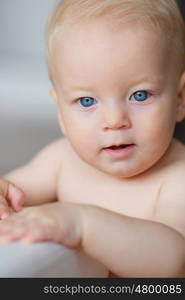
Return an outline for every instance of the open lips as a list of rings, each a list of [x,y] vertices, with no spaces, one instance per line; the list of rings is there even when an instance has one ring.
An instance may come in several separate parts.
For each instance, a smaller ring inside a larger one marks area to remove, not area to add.
[[[113,145],[109,147],[105,147],[104,149],[119,150],[126,148],[127,147],[135,145],[133,144],[123,144],[116,146],[117,145]]]
[[[122,144],[118,145],[114,145],[107,147],[103,148],[103,149],[106,154],[114,159],[122,159],[128,157],[133,151],[135,147],[135,144]]]

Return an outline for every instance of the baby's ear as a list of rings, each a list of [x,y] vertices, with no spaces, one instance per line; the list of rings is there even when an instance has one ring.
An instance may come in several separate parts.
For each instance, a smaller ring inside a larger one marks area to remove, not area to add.
[[[58,101],[57,95],[55,90],[56,89],[52,88],[49,93],[54,99],[56,101]]]
[[[184,71],[181,76],[179,86],[178,92],[177,107],[176,122],[181,122],[185,117],[185,71]]]

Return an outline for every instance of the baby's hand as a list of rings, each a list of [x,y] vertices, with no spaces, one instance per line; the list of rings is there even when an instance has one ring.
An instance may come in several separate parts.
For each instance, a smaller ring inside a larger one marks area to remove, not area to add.
[[[14,185],[14,184],[2,178],[0,178],[0,219],[4,219],[7,218],[12,210],[16,212],[20,211],[24,203],[24,194],[22,190]]]
[[[39,206],[32,207],[28,207],[23,209],[17,214],[13,214],[8,218],[4,220],[0,223],[0,243],[5,243],[17,240],[27,244],[43,241],[51,241],[61,243],[67,246],[72,247],[76,247],[80,244],[81,238],[82,228],[81,219],[80,206],[71,204],[64,204],[57,202],[53,203]]]

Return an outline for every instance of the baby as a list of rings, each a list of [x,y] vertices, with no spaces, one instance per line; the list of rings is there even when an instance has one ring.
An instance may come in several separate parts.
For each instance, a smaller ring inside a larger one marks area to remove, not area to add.
[[[45,148],[28,164],[4,176],[1,181],[0,232],[0,243],[18,240],[24,243],[29,243],[47,240],[63,244],[69,247],[80,248],[92,257],[105,265],[115,276],[126,277],[185,277],[185,189],[184,185],[185,165],[185,146],[173,138],[175,124],[185,118],[185,35],[184,24],[174,0],[65,0],[59,2],[52,15],[48,28],[48,58],[49,72],[53,87],[51,93],[57,104],[59,125],[65,137],[53,142]]]

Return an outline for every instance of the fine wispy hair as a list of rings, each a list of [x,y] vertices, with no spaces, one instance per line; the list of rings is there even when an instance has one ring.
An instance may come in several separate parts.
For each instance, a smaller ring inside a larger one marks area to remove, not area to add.
[[[183,69],[185,65],[185,25],[181,13],[175,0],[157,0],[153,1],[149,0],[59,0],[57,3],[49,19],[46,30],[48,65],[50,78],[52,81],[52,73],[51,66],[52,62],[51,58],[52,48],[54,37],[61,35],[63,30],[65,30],[65,26],[73,26],[76,24],[88,22],[100,18],[110,23],[112,27],[116,28],[122,26],[126,23],[133,21],[136,27],[139,23],[152,28],[156,30],[160,30],[169,43],[169,47],[174,47],[176,51],[176,54],[181,62]]]

